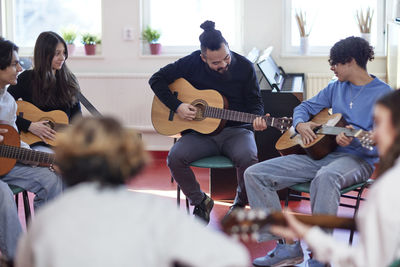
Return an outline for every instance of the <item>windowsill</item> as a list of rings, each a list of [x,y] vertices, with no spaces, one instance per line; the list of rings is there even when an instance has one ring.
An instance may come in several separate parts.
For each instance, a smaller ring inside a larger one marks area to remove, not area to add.
[[[294,53],[281,53],[280,56],[281,58],[285,58],[290,59],[290,58],[299,59],[303,58],[306,59],[325,59],[329,57],[329,54],[312,54],[302,55]],[[387,56],[382,54],[375,54],[375,59],[386,59]]]
[[[79,60],[83,59],[85,60],[89,59],[96,60],[103,60],[104,58],[104,56],[102,55],[73,55],[71,56],[68,57],[69,60],[73,59],[72,60],[76,59]]]
[[[146,54],[141,54],[140,53],[139,58],[144,59],[158,59],[163,58],[167,59],[174,58],[180,58],[188,54],[160,54],[156,55]]]

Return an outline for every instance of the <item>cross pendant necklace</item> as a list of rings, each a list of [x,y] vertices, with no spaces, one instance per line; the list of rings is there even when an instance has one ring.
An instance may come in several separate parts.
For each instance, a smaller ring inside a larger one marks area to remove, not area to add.
[[[364,85],[353,99],[352,94],[352,86],[350,89],[350,100],[351,98],[349,105],[350,109],[354,108],[353,107],[353,101],[355,101],[355,100],[360,94],[365,87],[367,85]]]

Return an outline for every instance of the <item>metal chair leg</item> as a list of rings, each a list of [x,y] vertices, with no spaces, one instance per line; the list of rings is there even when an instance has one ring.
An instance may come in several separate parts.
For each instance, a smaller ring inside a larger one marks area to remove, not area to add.
[[[31,216],[31,211],[30,206],[29,199],[27,191],[23,191],[22,193],[23,197],[24,207],[26,223],[28,223]]]

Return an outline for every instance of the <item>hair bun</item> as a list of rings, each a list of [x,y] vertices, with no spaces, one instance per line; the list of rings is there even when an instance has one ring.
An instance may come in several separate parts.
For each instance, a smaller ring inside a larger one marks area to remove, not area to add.
[[[207,20],[208,21],[203,22],[200,26],[200,28],[201,28],[205,31],[210,31],[215,30],[215,22]]]

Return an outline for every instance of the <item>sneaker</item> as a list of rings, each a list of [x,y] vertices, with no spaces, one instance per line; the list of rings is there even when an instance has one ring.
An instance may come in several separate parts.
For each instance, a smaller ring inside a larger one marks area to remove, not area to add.
[[[209,197],[205,194],[205,196],[201,203],[195,206],[194,210],[193,211],[193,215],[198,218],[206,222],[206,224],[208,224],[210,220],[210,213],[213,207],[214,203],[214,201]]]
[[[309,259],[307,262],[307,266],[310,267],[327,267],[331,266],[329,264],[325,264],[318,261],[314,259]]]
[[[303,252],[299,240],[293,244],[283,244],[277,243],[277,246],[264,257],[257,258],[253,261],[253,265],[257,267],[273,267],[290,266],[302,263],[304,259]]]

